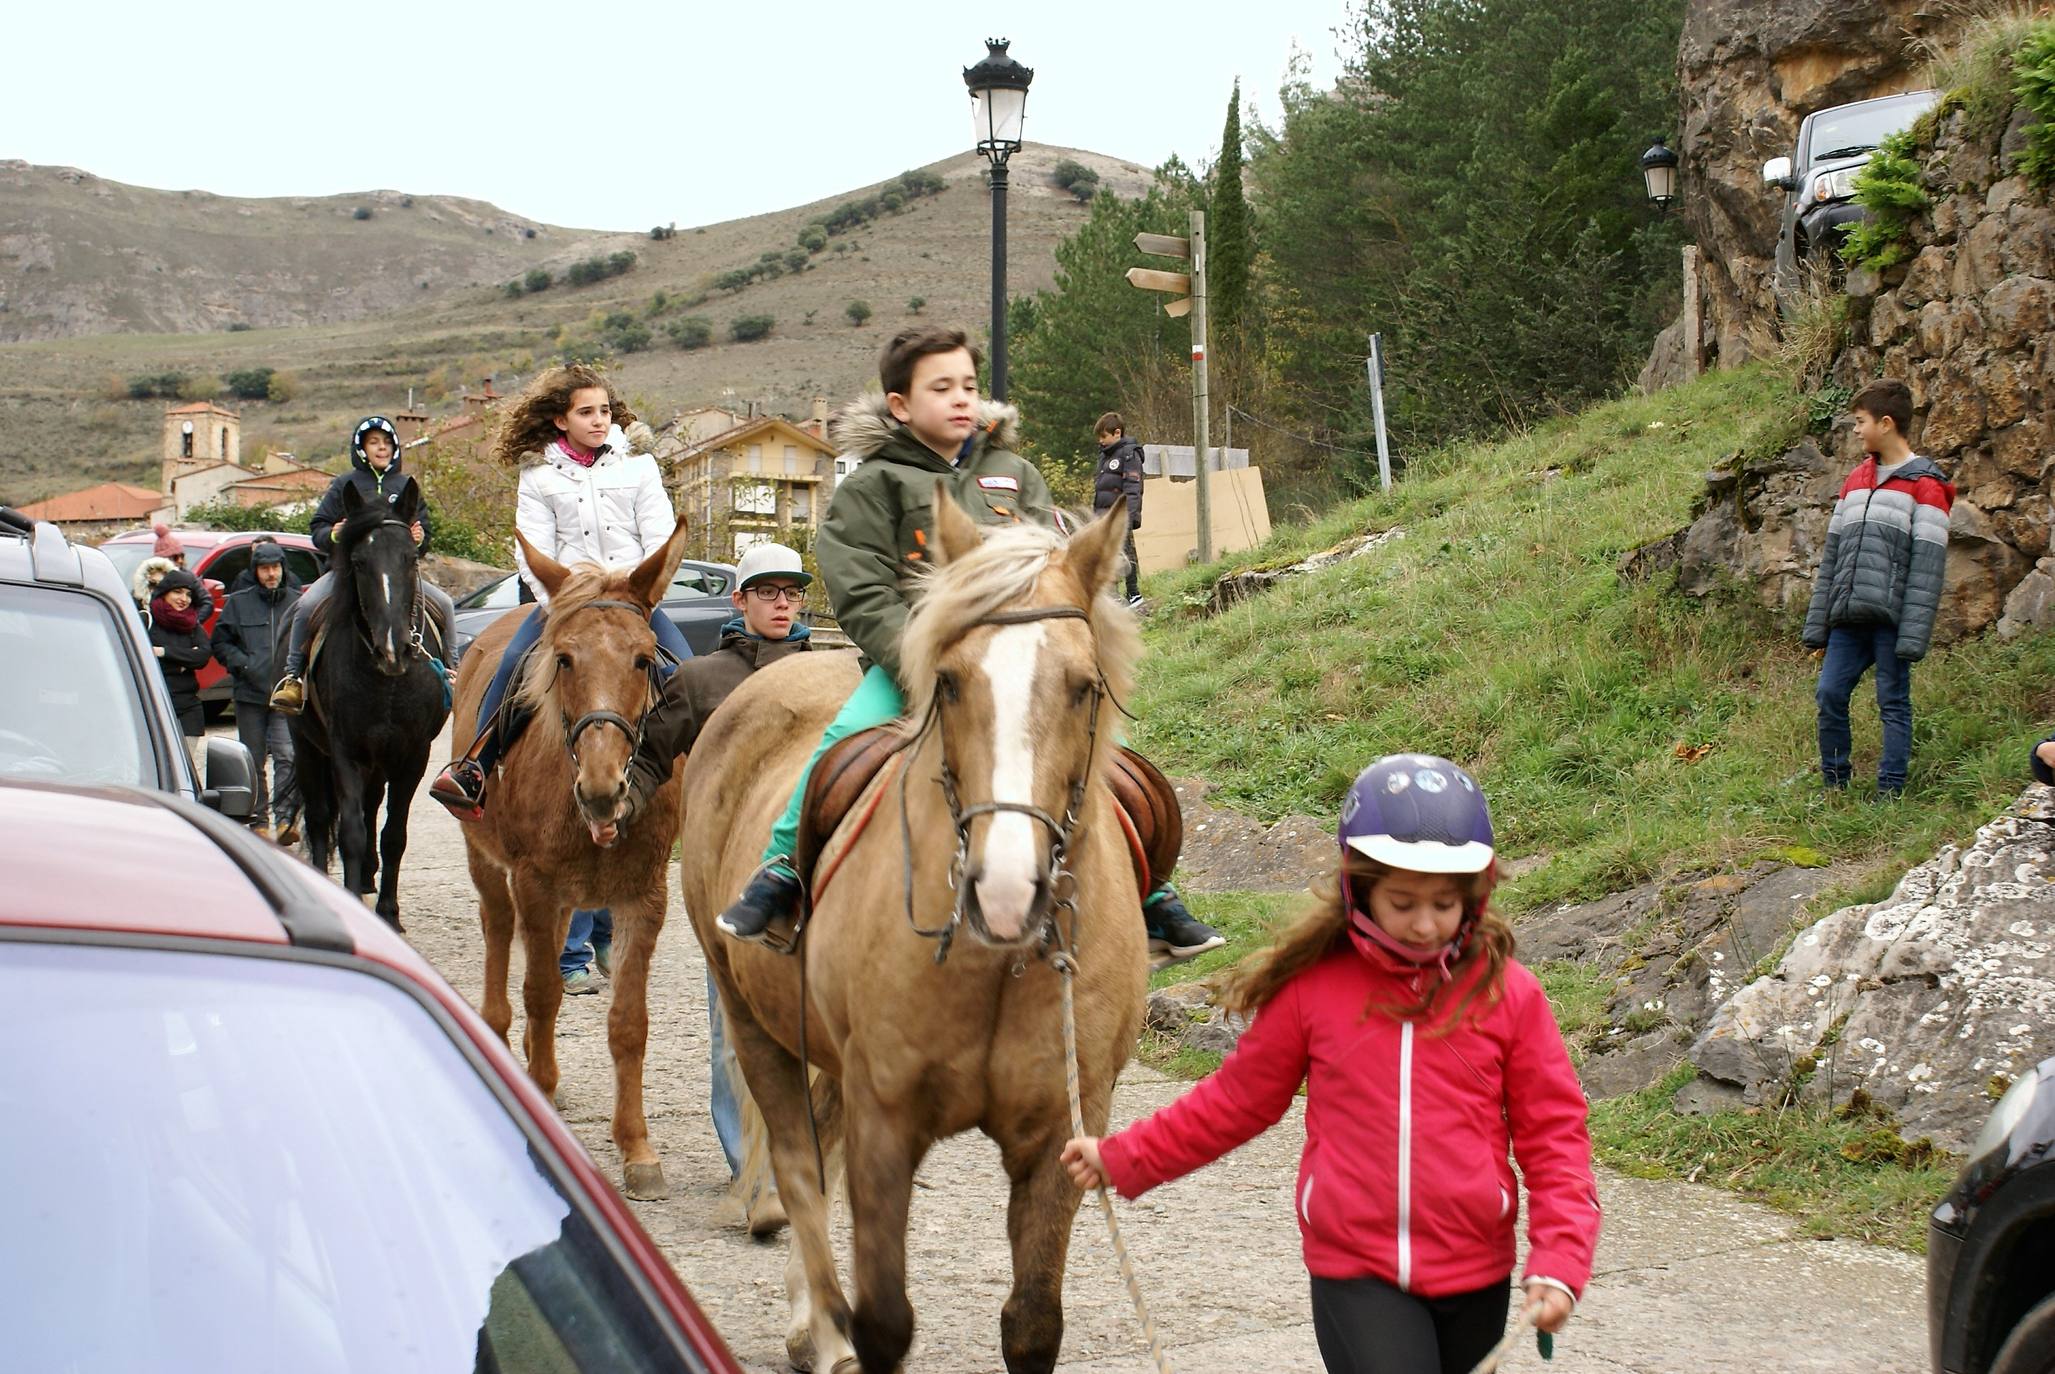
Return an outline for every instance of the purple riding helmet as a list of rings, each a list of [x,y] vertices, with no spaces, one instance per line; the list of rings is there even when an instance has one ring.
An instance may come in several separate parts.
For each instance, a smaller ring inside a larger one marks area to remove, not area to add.
[[[1458,875],[1495,874],[1494,837],[1487,800],[1469,773],[1447,759],[1419,754],[1395,754],[1377,759],[1361,772],[1344,800],[1337,837],[1345,858],[1352,851],[1389,867],[1427,873]],[[1482,896],[1470,903],[1454,938],[1440,950],[1421,951],[1397,941],[1378,928],[1350,884],[1346,893],[1352,939],[1363,954],[1378,951],[1415,965],[1439,965],[1445,978],[1461,955],[1483,905]]]

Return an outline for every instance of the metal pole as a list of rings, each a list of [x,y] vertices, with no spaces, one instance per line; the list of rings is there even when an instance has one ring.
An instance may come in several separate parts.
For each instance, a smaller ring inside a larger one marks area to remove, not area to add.
[[[1004,402],[1007,398],[1008,382],[1006,318],[1006,204],[1008,181],[1008,167],[1004,157],[993,159],[991,170],[992,232],[992,314],[990,330],[991,346],[991,392],[993,399]]]
[[[1391,472],[1387,441],[1384,402],[1382,391],[1383,369],[1380,334],[1372,333],[1369,342],[1369,358],[1367,364],[1372,399],[1381,489],[1388,492],[1391,485]]]
[[[1192,341],[1197,537],[1198,558],[1202,564],[1213,561],[1209,460],[1209,403],[1206,346],[1207,316],[1205,212],[1191,211],[1191,335]]]

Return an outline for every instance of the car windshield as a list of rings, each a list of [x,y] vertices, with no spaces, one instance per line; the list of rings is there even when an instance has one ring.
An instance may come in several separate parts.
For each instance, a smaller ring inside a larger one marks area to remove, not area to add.
[[[243,955],[19,943],[0,947],[0,1043],[37,1050],[0,1056],[0,1169],[18,1183],[0,1194],[0,1285],[9,1313],[6,1366],[26,1370],[208,1369],[217,1373],[489,1370],[512,1374],[692,1369],[593,1226],[538,1159],[524,1133],[435,1019],[404,991],[361,971]]]
[[[1933,102],[1930,93],[1920,93],[1903,99],[1863,104],[1825,113],[1812,124],[1808,163],[1839,156],[1851,156],[1872,150],[1886,137],[1910,125]]]
[[[123,650],[114,612],[94,596],[58,588],[0,584],[0,662],[9,665],[0,675],[0,778],[156,787],[160,785],[139,683]]]
[[[143,542],[110,543],[99,546],[101,552],[107,556],[125,585],[132,582],[135,571],[151,554],[152,544]]]

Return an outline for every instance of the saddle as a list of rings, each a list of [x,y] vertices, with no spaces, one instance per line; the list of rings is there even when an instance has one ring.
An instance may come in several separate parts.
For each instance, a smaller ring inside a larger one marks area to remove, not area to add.
[[[820,758],[810,776],[802,809],[795,865],[818,899],[839,866],[839,856],[823,867],[824,851],[878,777],[909,745],[912,739],[894,726],[880,726],[854,733],[831,746]],[[1116,749],[1108,779],[1141,892],[1146,893],[1170,877],[1181,852],[1183,835],[1182,814],[1171,782],[1150,761],[1123,746]],[[880,787],[857,817],[851,840],[868,824],[886,790]]]

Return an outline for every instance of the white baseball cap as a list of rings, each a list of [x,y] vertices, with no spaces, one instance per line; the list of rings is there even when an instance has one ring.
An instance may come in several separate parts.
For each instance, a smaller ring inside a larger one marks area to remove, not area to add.
[[[775,543],[761,542],[752,545],[746,550],[738,564],[738,590],[745,590],[758,581],[773,577],[788,579],[804,587],[812,581],[812,575],[804,571],[800,554],[791,548]]]

